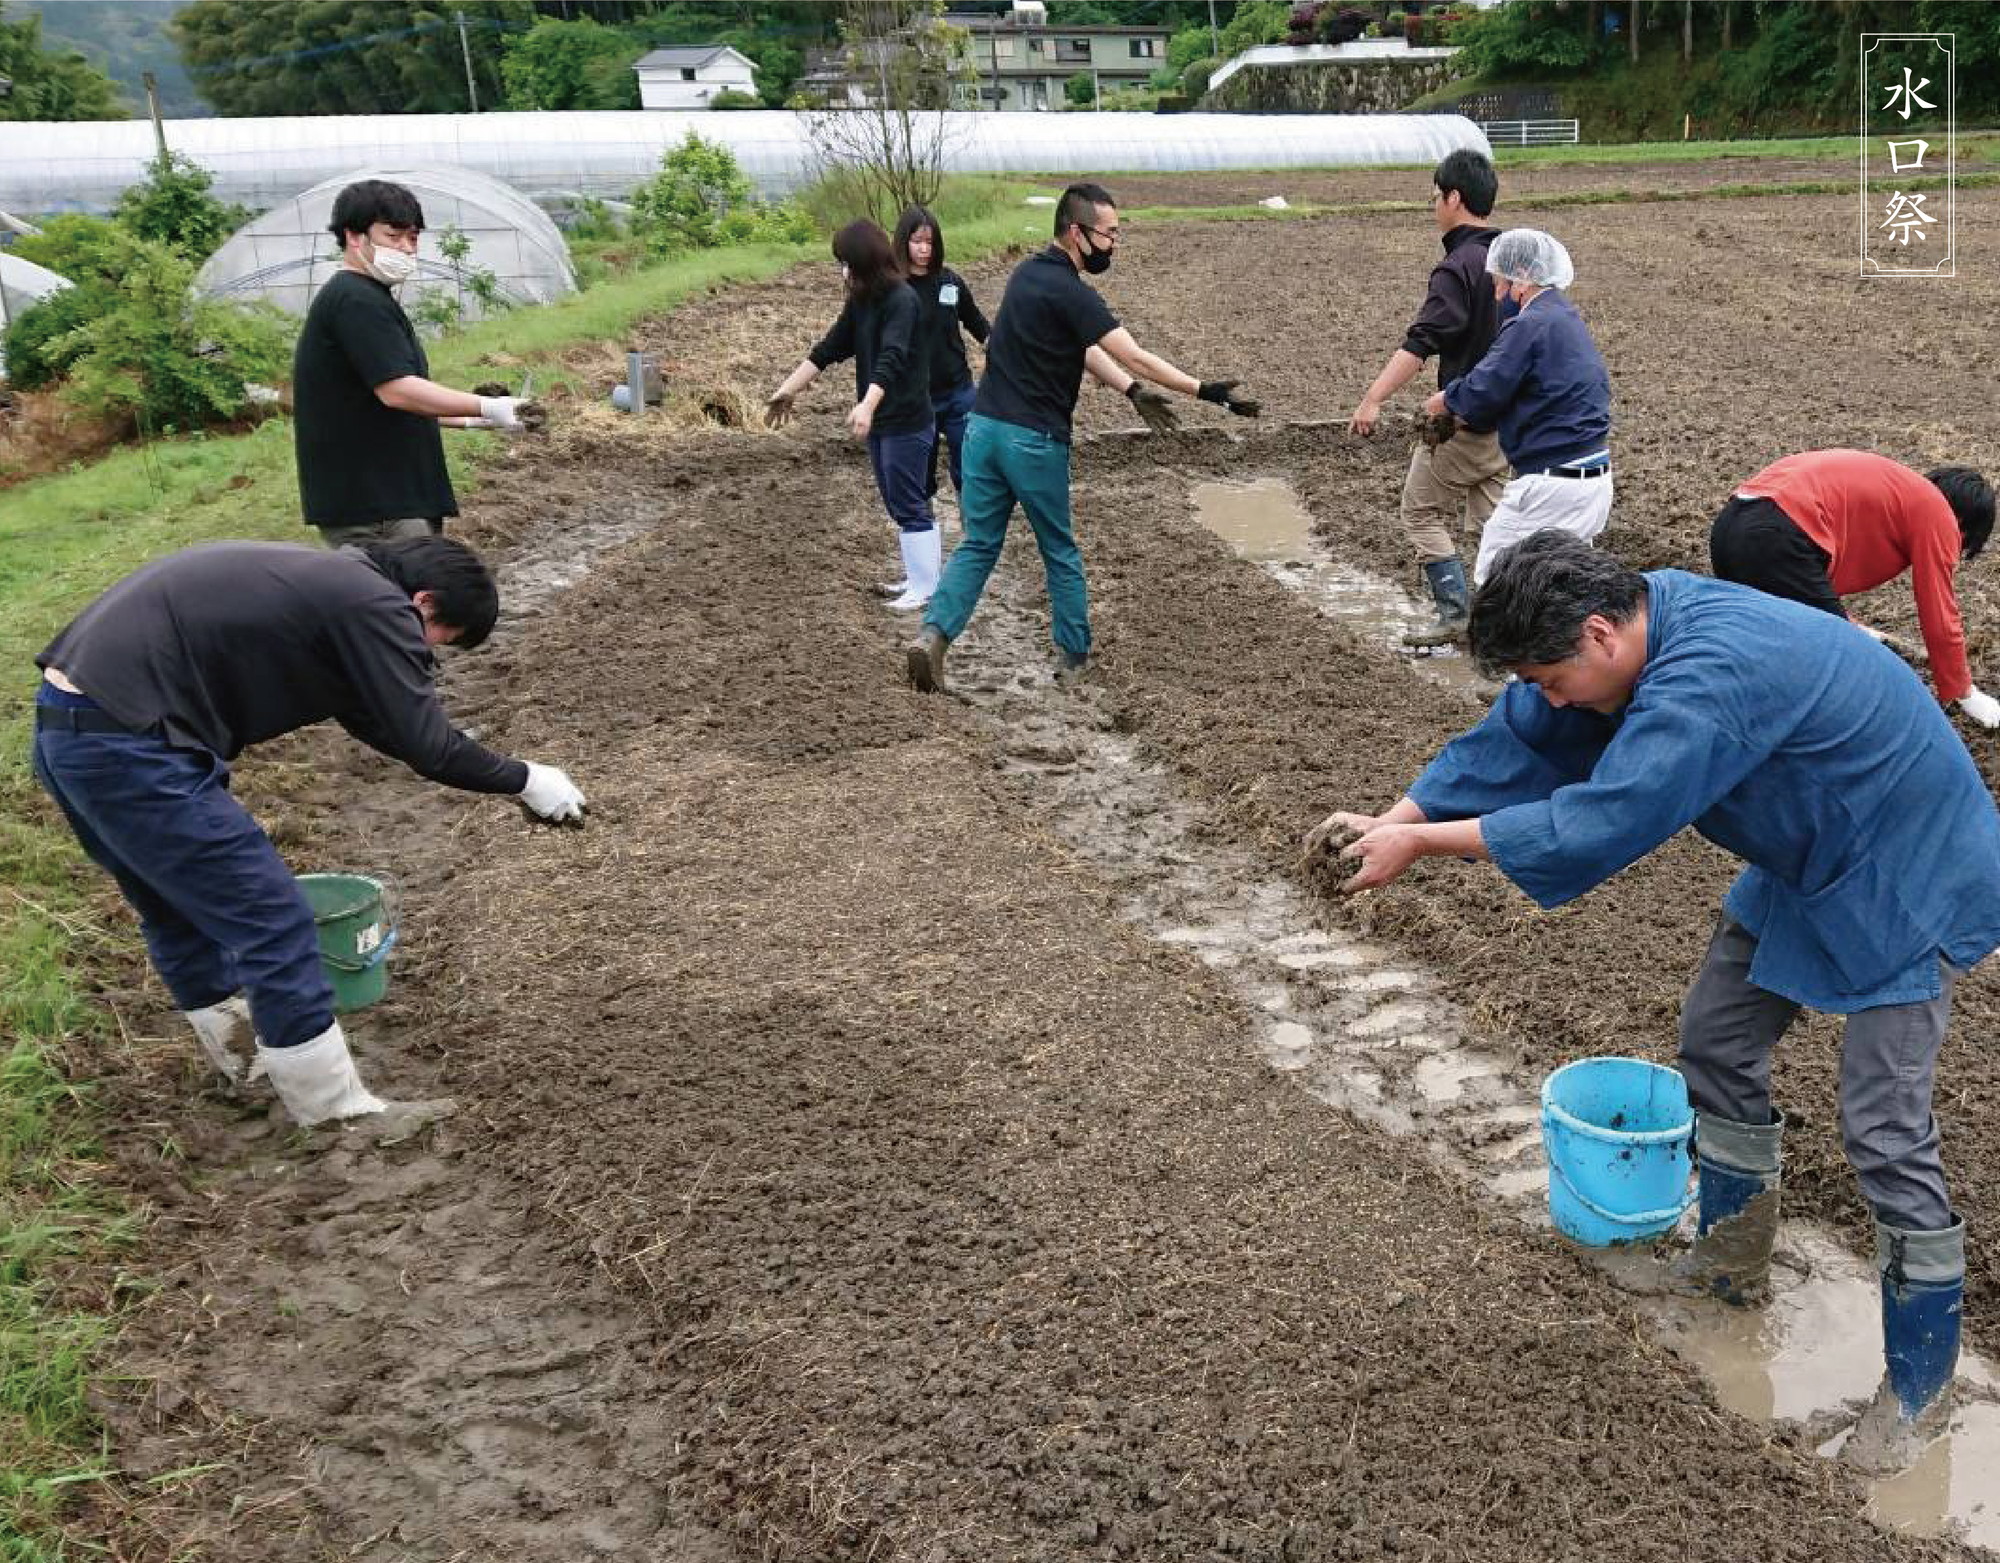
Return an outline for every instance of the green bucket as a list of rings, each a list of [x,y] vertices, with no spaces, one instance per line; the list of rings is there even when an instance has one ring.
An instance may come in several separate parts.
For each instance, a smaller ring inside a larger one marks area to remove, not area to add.
[[[387,958],[398,937],[384,882],[355,874],[317,873],[297,876],[297,882],[313,913],[323,967],[332,985],[335,1011],[345,1013],[371,1005],[385,996],[388,981]]]

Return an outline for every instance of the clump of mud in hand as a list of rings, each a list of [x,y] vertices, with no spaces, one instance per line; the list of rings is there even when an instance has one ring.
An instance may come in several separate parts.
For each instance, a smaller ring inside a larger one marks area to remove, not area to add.
[[[1362,832],[1354,826],[1329,818],[1309,832],[1303,840],[1297,872],[1314,891],[1339,893],[1346,880],[1359,868],[1357,864],[1342,861],[1340,854],[1361,837]]]
[[[1424,446],[1435,448],[1449,441],[1457,431],[1458,423],[1454,414],[1448,411],[1434,415],[1416,414],[1416,431]]]

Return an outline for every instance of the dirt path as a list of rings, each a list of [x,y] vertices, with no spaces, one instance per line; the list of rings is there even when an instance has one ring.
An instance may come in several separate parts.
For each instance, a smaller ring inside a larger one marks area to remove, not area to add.
[[[1322,428],[1242,428],[1200,407],[1185,438],[1084,448],[1078,487],[1104,651],[1093,686],[1061,693],[1047,681],[1033,579],[1002,585],[955,658],[971,703],[919,699],[894,678],[899,629],[864,594],[889,555],[862,461],[829,437],[836,394],[817,389],[801,435],[671,437],[592,417],[488,486],[475,533],[521,554],[520,584],[581,580],[453,672],[453,704],[501,745],[576,765],[595,807],[582,834],[535,832],[502,805],[463,802],[317,737],[245,771],[299,861],[395,867],[410,911],[392,1005],[355,1023],[371,1078],[406,1095],[456,1094],[462,1112],[419,1144],[283,1135],[263,1113],[192,1096],[177,1039],[111,1061],[132,1108],[119,1159],[168,1215],[152,1241],[171,1271],[130,1351],[155,1388],[115,1413],[122,1460],[143,1473],[228,1456],[159,1539],[214,1557],[1057,1558],[1097,1551],[1146,1558],[1948,1556],[1861,1520],[1862,1490],[1796,1442],[1721,1413],[1595,1271],[1369,1119],[1332,1110],[1268,1062],[1271,1021],[1194,942],[1167,942],[1188,835],[1284,885],[1297,833],[1337,801],[1383,801],[1467,714],[1463,699],[1341,631],[1193,524],[1187,493],[1204,478],[1287,477],[1339,550],[1391,572],[1401,450]],[[1620,396],[1618,544],[1643,562],[1687,562],[1718,494],[1769,454],[1842,438],[1986,463],[1978,350],[1957,341],[1992,286],[1973,278],[1942,321],[1908,290],[1865,297],[1842,279],[1844,202],[1676,206],[1686,228],[1621,211],[1563,214]],[[1727,868],[1686,842],[1560,915],[1537,915],[1489,874],[1442,867],[1360,909],[1317,904],[1327,941],[1356,935],[1438,975],[1470,1035],[1528,1073],[1588,1051],[1668,1052],[1676,1005]],[[1243,373],[1281,419],[1343,413],[1397,338],[1425,236],[1346,221],[1141,233],[1109,290],[1142,339],[1202,373]],[[1972,979],[1940,1090],[1949,1164],[1974,1235],[1974,1337],[1996,1308],[1995,1073],[1964,1040],[1993,1030],[1995,987]],[[757,389],[809,343],[827,300],[796,277],[677,314],[678,373]],[[1780,1085],[1804,1111],[1787,1198],[1852,1227],[1856,1214],[1832,1128],[1829,1038],[1816,1026],[1789,1044]],[[1108,789],[1110,820],[1080,815],[1079,750],[1096,744],[1158,770],[1162,791]],[[1158,875],[1136,883],[1093,849],[1158,823]],[[1843,324],[1866,302],[1871,329],[1927,369],[1889,397],[1875,342]],[[581,524],[615,545],[586,574],[544,540]],[[1354,1027],[1397,1000],[1389,989],[1307,1018]],[[1979,657],[1997,607],[1975,571],[1967,608]],[[1241,307],[1246,277],[1289,279],[1267,313]],[[1114,428],[1128,408],[1097,395],[1084,422]],[[1963,243],[1991,226],[1969,198]]]

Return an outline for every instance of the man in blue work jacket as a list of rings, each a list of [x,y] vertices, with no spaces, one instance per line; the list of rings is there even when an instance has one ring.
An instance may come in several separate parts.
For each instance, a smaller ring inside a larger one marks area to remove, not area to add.
[[[1315,849],[1357,831],[1341,855],[1359,861],[1347,890],[1376,889],[1432,854],[1490,861],[1545,909],[1578,897],[1688,827],[1746,861],[1682,1010],[1679,1063],[1698,1114],[1699,1236],[1678,1277],[1729,1302],[1756,1302],[1766,1293],[1777,1218],[1782,1117],[1769,1099],[1770,1052],[1803,1006],[1847,1016],[1840,1065],[1844,1148],[1876,1216],[1887,1373],[1847,1452],[1877,1470],[1902,1464],[1948,1421],[1964,1275],[1964,1227],[1949,1203],[1930,1103],[1955,978],[2000,944],[2000,812],[1937,702],[1900,658],[1830,615],[1738,586],[1672,570],[1638,574],[1565,531],[1538,531],[1502,555],[1473,605],[1468,638],[1483,667],[1516,676],[1480,724],[1448,745],[1384,815],[1334,814],[1308,840]]]

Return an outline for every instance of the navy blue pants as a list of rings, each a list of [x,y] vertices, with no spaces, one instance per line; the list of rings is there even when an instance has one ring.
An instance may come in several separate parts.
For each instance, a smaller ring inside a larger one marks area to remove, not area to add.
[[[878,488],[890,518],[905,532],[922,532],[934,528],[935,520],[930,506],[929,485],[934,429],[928,428],[909,433],[870,434],[867,444]]]
[[[938,491],[937,468],[937,449],[943,446],[948,454],[949,469],[955,495],[963,493],[962,454],[967,427],[976,398],[976,389],[969,379],[963,386],[932,402],[938,442],[933,446],[927,492],[934,497]]]
[[[334,1024],[333,994],[321,966],[313,914],[290,871],[256,821],[227,792],[228,767],[207,751],[174,749],[157,737],[129,733],[72,731],[38,722],[33,760],[36,776],[61,809],[87,855],[112,876],[139,917],[152,963],[181,1010],[204,1008],[245,989],[258,1035],[268,1047],[289,1047],[312,1039]],[[38,706],[97,712],[94,703],[42,684]]]

